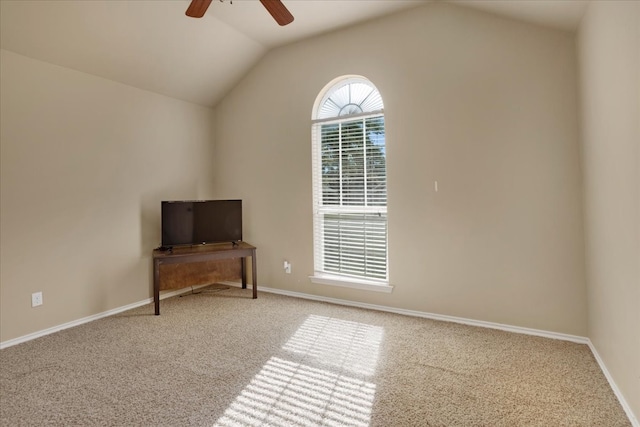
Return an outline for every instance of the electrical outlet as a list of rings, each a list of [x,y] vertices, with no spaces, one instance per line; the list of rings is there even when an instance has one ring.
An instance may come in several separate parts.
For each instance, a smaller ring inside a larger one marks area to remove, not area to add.
[[[285,273],[290,274],[291,274],[291,263],[287,261],[284,261],[284,267]]]
[[[37,292],[32,294],[32,307],[36,307],[42,305],[43,303],[43,297],[42,292]]]

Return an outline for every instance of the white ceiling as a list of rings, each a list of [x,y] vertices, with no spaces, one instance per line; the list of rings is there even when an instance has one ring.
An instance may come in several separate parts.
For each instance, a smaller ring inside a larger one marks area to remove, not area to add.
[[[2,48],[30,57],[205,106],[214,106],[269,49],[319,34],[409,8],[423,5],[430,0],[289,0],[282,1],[295,17],[294,23],[284,27],[278,26],[258,0],[213,1],[204,17],[200,19],[187,18],[184,13],[191,0],[90,0],[0,0],[0,42]],[[586,6],[586,0],[448,0],[459,4],[532,22],[571,31],[576,29]]]

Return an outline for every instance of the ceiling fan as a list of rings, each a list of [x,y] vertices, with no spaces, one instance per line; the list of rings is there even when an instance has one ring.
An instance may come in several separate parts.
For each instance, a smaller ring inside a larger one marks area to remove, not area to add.
[[[281,27],[292,22],[295,19],[289,11],[280,0],[259,0],[262,4]],[[186,12],[187,17],[199,18],[203,17],[212,0],[192,0]]]

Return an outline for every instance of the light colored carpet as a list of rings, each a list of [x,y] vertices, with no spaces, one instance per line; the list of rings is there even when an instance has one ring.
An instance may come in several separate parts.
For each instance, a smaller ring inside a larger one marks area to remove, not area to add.
[[[630,424],[587,346],[573,343],[262,293],[253,301],[250,290],[214,288],[209,292],[162,300],[160,316],[154,316],[152,304],[8,348],[0,350],[0,422],[1,426],[44,425],[77,426],[394,426],[629,426]]]

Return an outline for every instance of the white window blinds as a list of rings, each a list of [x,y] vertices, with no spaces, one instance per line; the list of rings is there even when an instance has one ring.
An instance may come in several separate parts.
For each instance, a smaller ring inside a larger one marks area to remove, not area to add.
[[[316,274],[358,278],[383,284],[388,283],[387,258],[387,201],[385,132],[382,100],[377,90],[367,82],[355,81],[330,89],[324,97],[313,125],[314,207],[314,249]]]

